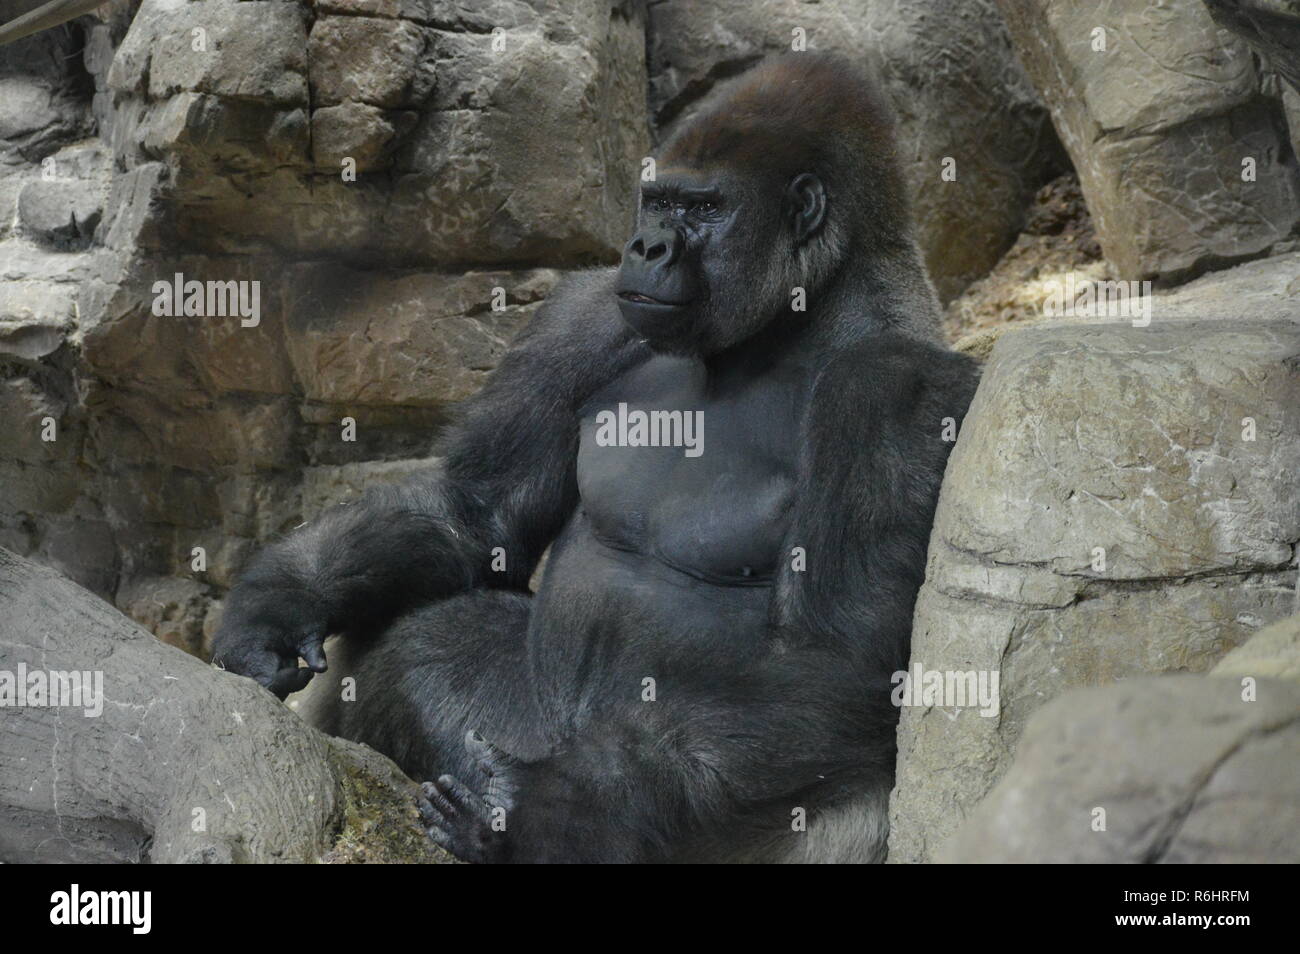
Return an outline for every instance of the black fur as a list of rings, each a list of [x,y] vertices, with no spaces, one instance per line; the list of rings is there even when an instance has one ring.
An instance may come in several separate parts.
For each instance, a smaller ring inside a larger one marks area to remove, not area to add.
[[[229,597],[215,656],[281,694],[298,689],[324,664],[323,637],[339,632],[329,675],[312,685],[314,715],[326,729],[373,745],[426,784],[422,808],[432,836],[464,859],[482,861],[617,861],[874,858],[881,854],[883,800],[892,784],[896,711],[889,702],[891,674],[906,667],[911,617],[947,452],[943,419],[962,420],[977,380],[973,362],[931,341],[938,307],[916,251],[892,158],[892,137],[872,89],[840,62],[802,53],[761,66],[726,89],[665,150],[622,269],[572,275],[557,289],[441,444],[442,469],[404,487],[376,489],[262,552]],[[692,459],[679,447],[609,447],[595,441],[597,413],[618,407],[704,412],[704,453]],[[762,98],[779,96],[786,114],[790,97],[837,119],[807,142],[743,151],[747,136],[764,142]],[[861,168],[887,170],[876,193],[834,161],[865,141],[876,149]],[[538,595],[527,595],[527,582],[547,546],[551,552]],[[339,701],[338,678],[355,677],[357,701]],[[792,286],[806,289],[807,311],[790,311]],[[796,810],[808,812],[809,832],[791,830]],[[494,547],[505,549],[505,571],[492,569]],[[866,806],[853,823],[840,820],[856,802]]]

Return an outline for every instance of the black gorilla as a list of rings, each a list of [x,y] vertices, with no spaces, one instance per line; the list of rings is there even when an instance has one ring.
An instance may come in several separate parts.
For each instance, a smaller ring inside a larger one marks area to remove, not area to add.
[[[718,92],[662,150],[620,269],[571,276],[550,298],[442,443],[440,470],[406,486],[378,488],[262,552],[230,595],[215,649],[217,660],[284,695],[325,669],[324,638],[339,633],[329,678],[318,679],[304,706],[325,730],[373,745],[426,785],[422,810],[433,838],[467,861],[876,860],[882,854],[895,751],[891,675],[906,666],[911,617],[945,460],[976,383],[974,362],[933,343],[939,310],[913,238],[887,112],[877,92],[840,60],[795,53],[763,64]],[[527,583],[546,547],[552,549],[538,594],[529,596]],[[355,678],[355,702],[338,688],[343,675]]]

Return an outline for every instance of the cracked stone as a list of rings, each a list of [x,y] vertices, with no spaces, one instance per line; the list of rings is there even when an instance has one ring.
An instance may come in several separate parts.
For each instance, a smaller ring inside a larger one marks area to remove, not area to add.
[[[948,466],[913,626],[912,665],[938,671],[998,670],[1002,707],[997,719],[970,717],[951,722],[924,708],[905,708],[900,719],[897,785],[891,805],[890,861],[925,861],[1008,769],[1027,722],[1044,704],[1072,688],[1105,685],[1151,673],[1207,671],[1261,627],[1294,612],[1300,520],[1294,481],[1300,462],[1300,323],[1250,320],[1167,320],[1137,329],[1126,323],[1045,325],[1006,333],[998,340]]]
[[[1300,862],[1300,774],[1294,770],[1300,755],[1300,682],[1260,679],[1255,699],[1247,701],[1237,680],[1213,677],[1171,676],[1128,680],[1121,685],[1072,691],[1045,706],[1031,719],[1011,769],[937,854],[940,861],[964,863],[1291,863]]]
[[[102,183],[94,180],[66,179],[32,179],[23,185],[18,198],[19,222],[24,233],[47,245],[64,250],[73,250],[88,246],[103,215],[104,199]]]

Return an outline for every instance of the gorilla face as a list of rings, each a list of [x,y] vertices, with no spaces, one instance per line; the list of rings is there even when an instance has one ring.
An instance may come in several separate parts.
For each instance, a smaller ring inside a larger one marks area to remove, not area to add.
[[[625,247],[615,290],[624,320],[656,350],[667,353],[709,355],[754,335],[781,313],[789,317],[791,291],[803,280],[799,249],[820,226],[825,210],[825,192],[816,176],[804,173],[784,183],[771,176],[670,169],[642,188],[637,231]]]

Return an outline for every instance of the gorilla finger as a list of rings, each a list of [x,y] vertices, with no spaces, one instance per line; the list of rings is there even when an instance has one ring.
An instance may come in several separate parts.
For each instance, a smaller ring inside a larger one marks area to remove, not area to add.
[[[430,808],[437,812],[445,819],[452,819],[457,813],[457,807],[450,801],[430,782],[425,782],[422,787],[425,794],[425,799]]]
[[[313,669],[294,666],[295,667],[279,669],[266,687],[282,701],[289,694],[302,690],[306,686],[314,674]]]
[[[480,809],[481,798],[466,785],[454,777],[447,775],[443,775],[436,780],[435,784],[438,795],[448,802],[453,811],[464,809],[472,813],[479,813]]]
[[[432,802],[429,798],[419,797],[416,802],[423,826],[427,827],[446,824],[446,817]]]
[[[326,656],[323,649],[323,637],[317,635],[308,637],[301,642],[298,647],[298,652],[305,661],[310,669],[315,672],[324,672],[328,668]]]
[[[226,671],[251,678],[264,687],[269,688],[275,677],[284,664],[275,652],[265,649],[252,650],[228,651],[214,656],[212,664]]]

